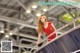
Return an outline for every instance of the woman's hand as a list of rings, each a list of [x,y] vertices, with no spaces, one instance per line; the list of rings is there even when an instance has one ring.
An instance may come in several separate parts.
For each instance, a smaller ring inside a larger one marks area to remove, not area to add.
[[[40,32],[38,35],[38,39],[36,43],[37,46],[40,42],[41,37],[42,33]]]
[[[37,40],[36,45],[39,45],[40,42],[38,41]]]

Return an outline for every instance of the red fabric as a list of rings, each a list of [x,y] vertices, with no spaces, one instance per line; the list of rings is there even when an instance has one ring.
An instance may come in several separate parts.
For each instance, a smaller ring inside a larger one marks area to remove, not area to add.
[[[55,31],[55,30],[51,24],[53,22],[49,22],[48,25],[48,27],[47,28],[43,28],[43,30],[47,35],[48,36]],[[50,41],[56,37],[56,33],[55,33],[49,37],[48,40],[49,41]]]

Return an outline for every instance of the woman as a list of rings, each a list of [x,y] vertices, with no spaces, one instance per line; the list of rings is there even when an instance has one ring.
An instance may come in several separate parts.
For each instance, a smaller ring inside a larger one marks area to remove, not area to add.
[[[57,31],[56,30],[52,22],[48,22],[46,18],[46,16],[42,15],[38,18],[38,40],[36,44],[39,44],[42,33],[43,30],[47,35],[47,36],[51,35],[48,39],[48,41],[50,41],[56,37],[56,33],[53,34],[53,32]]]

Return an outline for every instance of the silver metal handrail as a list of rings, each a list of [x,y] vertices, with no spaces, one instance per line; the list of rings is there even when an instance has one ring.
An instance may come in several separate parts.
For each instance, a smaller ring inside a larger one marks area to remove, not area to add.
[[[20,46],[22,41],[25,41],[36,42],[34,41],[22,38],[21,40],[20,38],[20,42],[19,44]],[[19,49],[19,53],[21,53],[21,46]],[[36,49],[38,48],[33,48]],[[25,49],[24,51],[26,51]],[[31,49],[32,49],[32,48],[31,47]]]
[[[56,40],[67,34],[76,29],[80,28],[80,25],[76,26],[75,28],[71,29],[66,32],[55,38],[49,42],[48,42],[44,45],[43,45],[34,52],[35,53],[47,45]]]

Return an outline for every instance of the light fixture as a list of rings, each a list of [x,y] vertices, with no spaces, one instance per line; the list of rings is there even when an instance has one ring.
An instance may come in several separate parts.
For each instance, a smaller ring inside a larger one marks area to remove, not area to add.
[[[11,33],[10,31],[9,35],[13,35],[12,31]]]
[[[37,13],[36,16],[41,16],[41,14],[39,13]]]
[[[0,32],[3,33],[4,33],[4,30],[1,30]]]
[[[48,10],[45,8],[42,10],[45,12]]]
[[[33,5],[32,8],[35,9],[39,6],[36,5]]]
[[[9,38],[9,35],[5,35],[6,38]]]
[[[26,10],[26,13],[31,13],[31,10]]]

